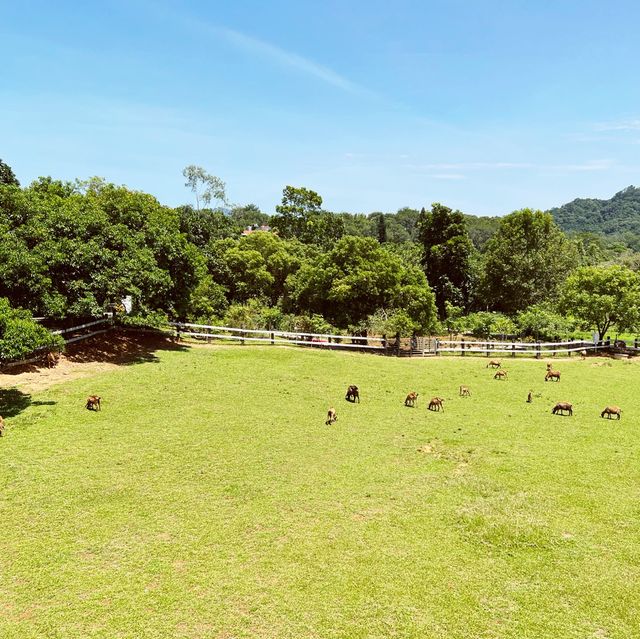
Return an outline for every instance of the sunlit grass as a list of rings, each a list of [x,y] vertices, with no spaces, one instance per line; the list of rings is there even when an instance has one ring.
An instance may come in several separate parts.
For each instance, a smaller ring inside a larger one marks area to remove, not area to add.
[[[0,638],[159,637],[465,637],[640,637],[640,462],[638,393],[640,364],[594,359],[553,362],[562,371],[561,383],[544,382],[544,361],[502,359],[510,380],[496,381],[484,358],[398,359],[310,350],[228,347],[158,353],[159,360],[54,387],[9,421],[6,438],[0,439],[0,524]],[[607,403],[622,406],[621,421],[601,420],[599,413]],[[573,401],[574,418],[551,416],[553,403]],[[103,396],[103,411],[96,414],[83,409],[87,394]],[[361,405],[344,402],[344,393],[351,382],[361,387]],[[431,395],[445,397],[444,414],[426,410]],[[402,401],[411,389],[421,393],[415,409],[405,408]],[[325,427],[326,409],[333,404],[339,412],[336,425]],[[471,386],[471,398],[457,397],[461,383]],[[534,403],[524,403],[530,389]]]

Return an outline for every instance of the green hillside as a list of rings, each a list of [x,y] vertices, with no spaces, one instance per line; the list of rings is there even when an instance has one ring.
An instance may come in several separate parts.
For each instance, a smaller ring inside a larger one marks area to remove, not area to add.
[[[610,199],[606,200],[587,198],[579,198],[562,206],[550,210],[559,226],[565,231],[584,232],[592,232],[622,239],[636,250],[640,249],[640,188],[630,186],[617,193]]]

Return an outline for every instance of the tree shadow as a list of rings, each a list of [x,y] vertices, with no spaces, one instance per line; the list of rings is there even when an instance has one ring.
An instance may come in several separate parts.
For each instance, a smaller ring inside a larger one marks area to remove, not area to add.
[[[116,330],[107,334],[69,345],[65,354],[66,359],[75,363],[89,363],[94,362],[127,365],[149,362],[158,362],[160,358],[155,354],[159,351],[188,351],[189,347],[175,342],[170,337],[160,334],[130,331]]]
[[[16,388],[0,388],[0,415],[4,418],[13,418],[23,411],[32,406],[51,405],[55,405],[56,401],[33,401],[30,394],[23,392]]]

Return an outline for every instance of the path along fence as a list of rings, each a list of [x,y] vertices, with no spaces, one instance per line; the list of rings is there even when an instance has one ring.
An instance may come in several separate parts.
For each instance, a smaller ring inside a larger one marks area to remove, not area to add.
[[[115,328],[132,332],[143,331],[166,335],[179,340],[186,339],[210,341],[215,340],[225,343],[256,344],[310,347],[337,350],[356,350],[394,356],[437,356],[446,354],[464,356],[532,356],[538,358],[560,355],[568,356],[585,351],[593,353],[603,350],[620,354],[640,355],[640,345],[637,338],[632,345],[603,341],[596,344],[588,341],[534,342],[499,341],[484,341],[464,339],[445,339],[429,337],[402,338],[398,335],[389,339],[385,336],[378,337],[251,329],[189,323],[171,322],[164,330],[131,328],[114,324],[113,318],[105,317],[62,329],[52,330],[52,334],[62,335],[67,345],[106,333]],[[5,363],[2,369],[41,361],[47,348],[36,350],[29,359]]]

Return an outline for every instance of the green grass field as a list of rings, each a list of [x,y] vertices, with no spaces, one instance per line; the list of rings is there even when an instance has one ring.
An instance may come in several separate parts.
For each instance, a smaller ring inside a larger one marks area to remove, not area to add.
[[[0,638],[17,638],[388,638],[617,638],[640,637],[640,500],[639,363],[593,359],[555,362],[563,381],[544,383],[544,361],[503,359],[509,381],[494,381],[484,358],[396,359],[368,355],[260,347],[202,348],[157,351],[157,359],[54,386],[30,398],[5,390],[4,402],[15,405],[0,445]],[[607,403],[619,404],[624,410],[621,421],[605,421],[598,415]],[[559,399],[574,402],[574,417],[551,416],[551,407]],[[344,402],[345,387],[353,382],[361,388],[361,405]],[[83,409],[87,394],[103,396],[102,413]],[[426,410],[431,395],[446,397],[444,414]],[[405,408],[402,401],[410,389],[421,393],[416,409]],[[330,427],[324,424],[327,407],[335,405],[340,419]],[[460,383],[471,386],[472,398],[457,397]],[[533,404],[524,403],[529,389],[535,394]]]

